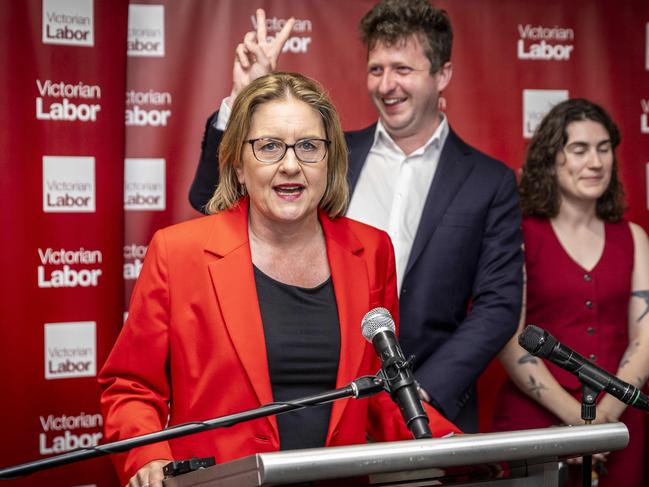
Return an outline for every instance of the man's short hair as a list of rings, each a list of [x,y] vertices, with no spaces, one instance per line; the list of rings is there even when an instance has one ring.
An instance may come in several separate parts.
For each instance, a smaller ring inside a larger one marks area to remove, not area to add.
[[[390,46],[405,41],[413,35],[417,35],[422,43],[425,53],[431,64],[431,72],[436,72],[446,63],[450,61],[451,56],[453,36],[450,18],[445,10],[435,8],[426,0],[383,0],[376,4],[362,19],[359,26],[362,40],[368,47],[368,51],[373,49],[378,41]]]

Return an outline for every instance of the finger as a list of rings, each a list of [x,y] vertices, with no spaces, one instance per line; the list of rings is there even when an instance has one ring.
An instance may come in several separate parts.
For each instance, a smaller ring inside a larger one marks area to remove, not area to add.
[[[127,487],[142,487],[145,483],[144,476],[141,470],[131,477],[127,485]]]
[[[242,68],[247,69],[250,65],[249,59],[248,57],[246,48],[243,43],[240,43],[235,50],[235,62],[238,61]]]
[[[163,487],[164,471],[164,466],[170,462],[165,460],[155,461],[151,468],[148,480],[149,484],[149,487]]]
[[[243,41],[244,43],[248,42],[249,43],[258,41],[258,37],[257,33],[253,31],[248,31],[244,36]]]
[[[281,30],[276,36],[272,42],[271,50],[272,52],[272,57],[275,58],[279,55],[285,43],[288,39],[296,21],[295,18],[291,17],[287,21]]]
[[[248,57],[252,63],[257,63],[262,66],[266,68],[270,68],[270,62],[266,54],[259,44],[246,42],[244,44],[248,52]]]
[[[266,21],[266,17],[264,9],[260,8],[256,10],[257,34],[258,42],[265,44],[267,38]]]
[[[139,471],[137,475],[138,481],[138,486],[141,487],[148,487],[150,486],[148,478],[148,472],[146,468],[145,466],[145,468]]]

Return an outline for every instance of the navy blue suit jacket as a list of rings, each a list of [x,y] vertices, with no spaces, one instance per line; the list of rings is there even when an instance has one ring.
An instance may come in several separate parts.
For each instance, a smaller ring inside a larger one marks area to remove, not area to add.
[[[441,411],[464,431],[475,432],[478,428],[478,414],[475,387],[476,380],[490,361],[502,348],[516,330],[521,309],[523,257],[521,247],[520,214],[514,173],[510,168],[470,147],[451,130],[442,150],[438,167],[429,191],[402,284],[400,296],[400,341],[406,355],[415,354],[414,370],[416,377]],[[190,193],[191,204],[199,211],[212,195],[218,178],[216,155],[222,133],[213,127],[215,115],[208,121],[203,142],[201,159]],[[350,152],[348,178],[353,192],[373,142],[376,124],[365,129],[345,134]]]

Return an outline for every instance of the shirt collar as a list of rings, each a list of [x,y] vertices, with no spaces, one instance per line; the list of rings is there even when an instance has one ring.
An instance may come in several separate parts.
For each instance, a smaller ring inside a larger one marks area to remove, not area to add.
[[[439,111],[440,123],[435,131],[429,139],[420,147],[411,153],[409,156],[420,155],[424,153],[431,148],[440,149],[446,141],[449,131],[449,127],[446,116]],[[376,150],[380,148],[388,149],[399,152],[403,155],[403,152],[388,133],[380,118],[377,125],[371,150]]]

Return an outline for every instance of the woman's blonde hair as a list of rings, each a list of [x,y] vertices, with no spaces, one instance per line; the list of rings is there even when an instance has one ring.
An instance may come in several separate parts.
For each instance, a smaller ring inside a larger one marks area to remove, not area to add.
[[[313,80],[300,74],[278,72],[261,77],[255,80],[240,92],[234,103],[229,121],[221,142],[219,152],[219,165],[220,179],[214,194],[206,206],[206,213],[210,214],[233,207],[246,193],[245,187],[238,180],[236,169],[241,166],[243,153],[253,116],[257,108],[267,102],[292,98],[310,105],[322,118],[327,137],[331,142],[328,149],[327,166],[327,185],[319,206],[332,218],[344,215],[348,203],[349,193],[347,178],[348,154],[343,133],[336,110],[321,86]]]

